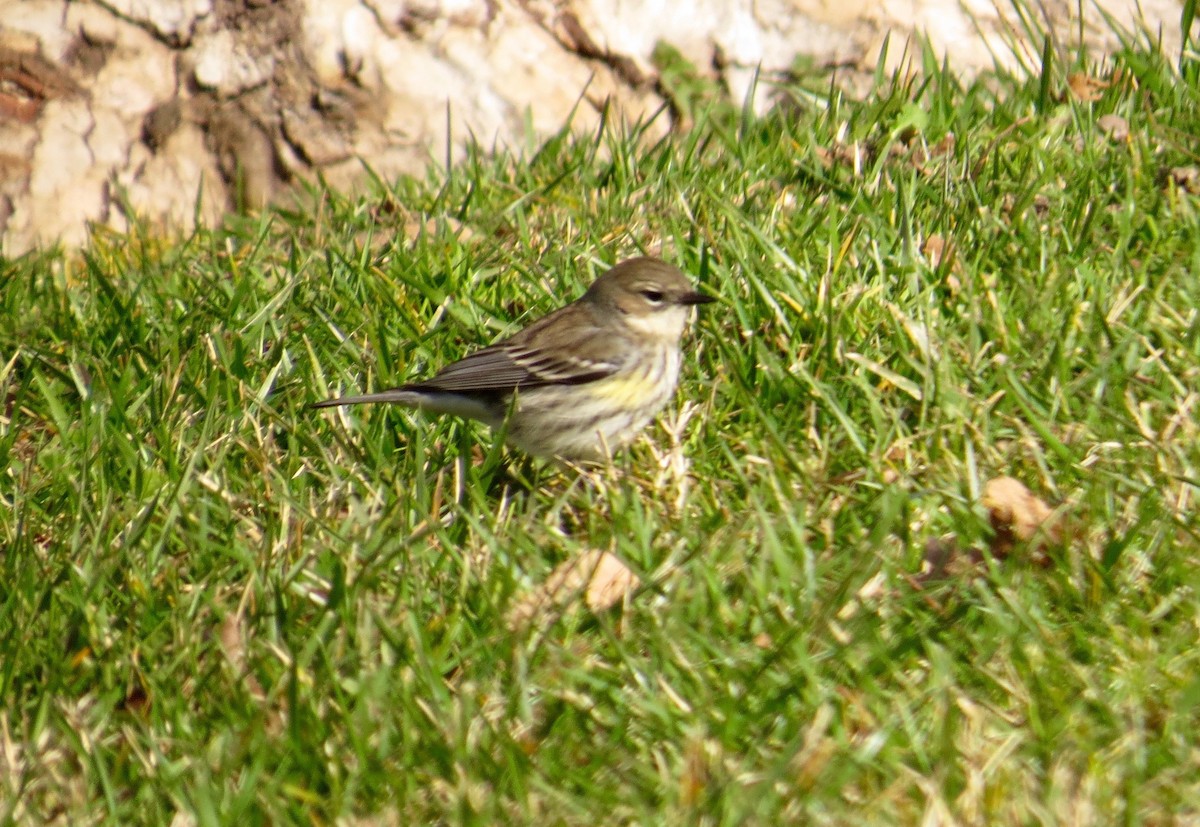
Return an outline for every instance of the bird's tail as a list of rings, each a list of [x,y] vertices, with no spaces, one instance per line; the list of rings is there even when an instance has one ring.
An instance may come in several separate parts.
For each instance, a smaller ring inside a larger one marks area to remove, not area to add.
[[[401,387],[375,393],[335,398],[313,403],[311,408],[320,408],[368,403],[398,403],[414,407],[421,406],[425,399],[425,395],[412,389]]]
[[[311,408],[321,408],[369,403],[398,403],[413,408],[444,414],[450,414],[479,420],[493,427],[499,426],[504,420],[508,406],[502,399],[438,390],[417,383],[370,394],[341,397],[313,403]]]

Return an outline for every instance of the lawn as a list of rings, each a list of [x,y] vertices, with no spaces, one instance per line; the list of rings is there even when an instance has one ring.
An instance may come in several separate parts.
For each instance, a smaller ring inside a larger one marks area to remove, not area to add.
[[[1180,824],[1200,822],[1200,542],[1195,514],[1200,472],[1200,73],[1194,51],[1172,56],[1134,39],[1110,61],[1058,55],[1027,75],[965,82],[927,57],[911,75],[882,76],[862,101],[817,76],[761,84],[781,105],[759,118],[707,87],[676,101],[692,128],[658,139],[646,124],[559,136],[523,151],[472,152],[462,164],[348,196],[312,187],[288,207],[183,237],[97,232],[87,249],[0,260],[0,817],[5,823],[122,824]],[[497,446],[485,427],[384,406],[313,412],[317,399],[416,379],[574,298],[611,263],[648,251],[677,264],[719,302],[703,307],[687,338],[680,393],[656,425],[608,466],[584,471],[527,459]],[[601,555],[627,576],[607,610],[553,586],[556,568]],[[989,496],[1000,477],[1019,479],[1039,515],[1027,537]]]

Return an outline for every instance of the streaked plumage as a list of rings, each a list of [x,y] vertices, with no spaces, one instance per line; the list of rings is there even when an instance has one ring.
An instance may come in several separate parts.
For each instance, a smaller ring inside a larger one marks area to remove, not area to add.
[[[680,270],[657,259],[641,257],[622,262],[599,277],[582,297],[537,321],[506,340],[474,352],[428,379],[381,392],[322,401],[313,407],[379,402],[394,402],[426,410],[475,418],[495,428],[507,422],[507,441],[532,455],[555,456],[567,459],[595,459],[630,442],[671,397],[677,384],[681,359],[679,344],[691,307],[713,300],[697,291]]]

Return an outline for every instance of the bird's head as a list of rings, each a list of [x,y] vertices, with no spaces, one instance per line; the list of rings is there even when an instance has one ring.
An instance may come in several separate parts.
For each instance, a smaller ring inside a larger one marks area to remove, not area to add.
[[[696,291],[693,285],[679,269],[660,260],[647,257],[638,257],[621,262],[598,278],[582,298],[609,312],[615,312],[632,328],[655,338],[676,342],[682,334],[691,307],[714,301],[711,297]]]

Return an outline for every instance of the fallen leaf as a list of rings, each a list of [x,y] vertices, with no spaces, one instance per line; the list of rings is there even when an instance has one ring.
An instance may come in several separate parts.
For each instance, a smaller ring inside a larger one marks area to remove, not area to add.
[[[585,591],[585,604],[594,613],[602,612],[615,605],[641,584],[639,578],[631,571],[614,555],[607,553],[599,553]],[[591,567],[585,564],[585,569]]]
[[[1169,182],[1191,194],[1200,194],[1200,167],[1194,166],[1180,166],[1169,169],[1167,178]]]
[[[946,251],[948,246],[944,238],[938,234],[930,234],[926,239],[921,250],[930,261],[935,263],[935,266],[939,265]]]
[[[929,175],[938,173],[939,167],[931,162],[948,157],[952,157],[956,144],[956,138],[953,132],[948,132],[942,139],[932,145],[926,146],[919,143],[912,148],[909,160],[921,173]]]
[[[1068,77],[1068,86],[1073,97],[1081,101],[1090,102],[1099,100],[1103,95],[1104,90],[1110,86],[1109,82],[1091,76],[1081,72],[1077,72]]]
[[[1112,140],[1119,143],[1127,141],[1130,133],[1129,125],[1126,119],[1118,115],[1112,114],[1108,114],[1100,117],[1097,121],[1097,126]]]
[[[1033,551],[1039,550],[1045,541],[1060,542],[1062,538],[1061,521],[1056,518],[1055,512],[1018,480],[1010,477],[999,477],[988,481],[985,485],[981,500],[988,512],[994,535],[992,542],[992,552],[998,559],[1007,556],[1018,542],[1041,541],[1034,544]]]
[[[984,562],[984,554],[977,548],[960,546],[958,539],[952,534],[927,540],[924,549],[921,572],[910,580],[919,589],[928,583],[966,576]]]
[[[921,580],[928,579],[940,579],[945,576],[950,561],[956,557],[958,552],[957,539],[952,535],[940,538],[932,538],[927,541],[924,549],[922,570],[919,576]]]
[[[711,753],[713,746],[698,738],[691,738],[684,747],[683,764],[680,779],[680,799],[686,807],[693,808],[699,805],[710,791],[712,786],[712,769],[713,757]]]
[[[930,157],[938,157],[953,154],[956,146],[957,139],[953,132],[947,132],[940,141],[939,141],[930,149]]]
[[[149,709],[151,705],[151,701],[145,689],[139,681],[134,684],[127,692],[123,702],[123,708],[127,711],[133,712],[139,714],[145,714]]]
[[[247,664],[245,638],[245,631],[238,613],[230,613],[223,619],[219,631],[219,644],[228,664],[236,676],[241,680],[250,696],[257,701],[266,699],[266,693]]]
[[[591,550],[562,563],[554,569],[544,582],[522,598],[510,610],[507,617],[508,626],[514,630],[551,613],[560,614],[582,598],[583,604],[595,614],[604,611],[622,600],[640,585],[640,579],[612,553],[596,550]]]
[[[817,784],[823,771],[837,751],[838,741],[829,735],[828,731],[833,718],[833,707],[828,703],[823,703],[817,710],[805,731],[800,750],[789,760],[789,766],[796,779],[797,787],[803,791],[811,790]]]
[[[836,142],[832,148],[815,146],[814,151],[819,162],[823,167],[828,168],[841,165],[848,166],[857,172],[865,160],[866,153],[857,143],[849,145]]]
[[[934,269],[945,273],[945,282],[952,295],[958,294],[962,284],[963,269],[957,255],[957,248],[955,244],[938,234],[930,234],[925,241],[921,251]]]

